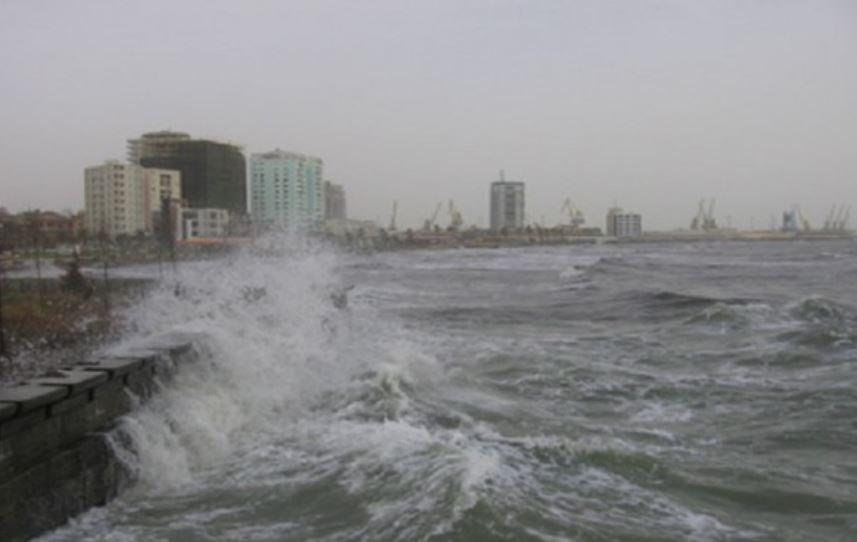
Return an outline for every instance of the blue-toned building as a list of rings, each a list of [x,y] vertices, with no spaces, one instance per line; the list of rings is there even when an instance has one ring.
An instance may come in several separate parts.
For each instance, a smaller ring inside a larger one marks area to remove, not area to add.
[[[277,149],[270,152],[252,155],[250,161],[250,211],[254,224],[261,226],[273,226],[304,230],[316,230],[322,228],[325,215],[325,195],[323,175],[323,161],[319,158]]]

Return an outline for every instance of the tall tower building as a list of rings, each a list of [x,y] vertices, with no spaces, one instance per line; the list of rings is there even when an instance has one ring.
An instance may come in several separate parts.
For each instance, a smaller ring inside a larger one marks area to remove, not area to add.
[[[254,223],[261,225],[274,225],[292,228],[312,230],[320,228],[325,217],[325,193],[323,177],[323,161],[319,158],[277,149],[271,152],[252,155],[250,160],[251,214]]]
[[[613,207],[608,210],[606,218],[606,235],[616,237],[638,237],[642,235],[642,221],[640,213],[625,212],[622,208],[617,207]]]
[[[500,181],[491,183],[490,202],[490,228],[496,231],[505,228],[509,230],[516,230],[524,228],[525,198],[525,184],[521,182],[505,181],[504,171],[500,171]]]
[[[241,148],[234,144],[210,140],[191,138],[188,134],[180,132],[161,131],[143,134],[140,138],[128,140],[128,159],[130,163],[149,168],[161,168],[181,171],[182,194],[188,206],[199,208],[224,208],[234,214],[243,215],[247,210],[246,175],[246,161]]]

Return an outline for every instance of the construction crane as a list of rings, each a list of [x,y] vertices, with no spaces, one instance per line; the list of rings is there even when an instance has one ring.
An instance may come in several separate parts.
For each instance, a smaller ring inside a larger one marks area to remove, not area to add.
[[[452,231],[457,231],[463,224],[463,219],[461,214],[456,208],[453,200],[451,198],[448,203],[448,211],[450,219],[449,230]]]
[[[438,203],[431,217],[424,221],[423,230],[427,232],[431,231],[437,219],[439,213],[442,207],[442,203]]]
[[[389,228],[388,228],[390,232],[396,232],[396,221],[397,215],[398,201],[394,200],[393,202],[391,216],[389,224]]]
[[[581,225],[585,223],[585,217],[583,213],[573,205],[570,198],[566,198],[560,210],[561,213],[568,213],[569,226],[573,229],[578,229]]]

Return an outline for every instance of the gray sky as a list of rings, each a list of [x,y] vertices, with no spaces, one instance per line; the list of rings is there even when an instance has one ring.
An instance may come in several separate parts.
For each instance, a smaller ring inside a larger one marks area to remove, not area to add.
[[[571,197],[597,226],[611,202],[643,213],[645,228],[687,227],[700,197],[717,197],[721,223],[730,215],[735,226],[768,225],[771,216],[796,203],[815,224],[823,220],[832,203],[857,203],[857,0],[813,0],[321,1],[119,0],[3,0],[0,5],[0,204],[12,209],[82,207],[83,167],[125,155],[125,140],[147,131],[169,128],[242,143],[248,155],[277,147],[323,157],[328,178],[345,185],[352,217],[388,220],[392,199],[399,199],[401,223],[417,225],[440,200],[455,199],[467,223],[488,220],[488,185],[504,167],[508,178],[526,181],[529,218],[556,223],[563,198]]]

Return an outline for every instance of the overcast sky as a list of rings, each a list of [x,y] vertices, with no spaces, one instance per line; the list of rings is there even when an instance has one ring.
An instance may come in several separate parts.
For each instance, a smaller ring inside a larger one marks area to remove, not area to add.
[[[525,181],[529,220],[557,223],[563,199],[570,196],[595,224],[603,227],[605,209],[613,203],[642,213],[646,229],[687,227],[700,197],[716,197],[718,218],[740,227],[768,225],[772,216],[797,203],[812,222],[820,223],[833,203],[857,204],[857,0],[796,0],[338,1],[104,0],[1,0],[0,11],[0,204],[10,209],[83,207],[83,167],[125,156],[125,139],[166,128],[242,143],[247,154],[279,148],[323,157],[327,177],[346,186],[351,217],[388,220],[392,199],[399,199],[400,221],[416,226],[440,200],[456,199],[467,223],[488,221],[488,186],[504,168],[507,178]]]

